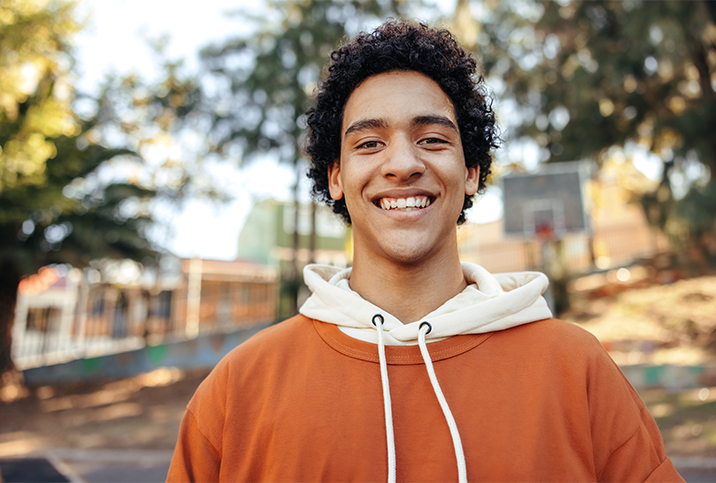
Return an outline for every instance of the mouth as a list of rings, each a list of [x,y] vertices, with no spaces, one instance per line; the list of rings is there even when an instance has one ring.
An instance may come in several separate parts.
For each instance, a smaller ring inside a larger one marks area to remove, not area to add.
[[[400,198],[384,197],[377,200],[375,204],[382,209],[388,211],[395,210],[408,212],[427,208],[434,200],[428,196],[412,196],[410,197]]]

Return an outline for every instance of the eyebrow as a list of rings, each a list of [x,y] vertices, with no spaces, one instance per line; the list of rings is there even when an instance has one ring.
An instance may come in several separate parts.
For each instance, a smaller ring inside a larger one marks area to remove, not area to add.
[[[417,116],[411,120],[410,127],[430,125],[435,124],[447,127],[457,132],[459,132],[456,126],[449,118],[439,115],[425,115],[421,116]],[[356,132],[369,129],[382,129],[387,127],[388,123],[383,119],[366,119],[357,121],[349,126],[344,133],[344,138],[350,134]]]
[[[382,119],[366,119],[357,121],[349,126],[346,130],[344,134],[344,138],[349,134],[360,131],[370,129],[381,129],[387,127],[387,122]]]
[[[414,118],[411,122],[412,127],[418,126],[431,125],[435,124],[444,126],[452,129],[457,132],[459,132],[457,128],[453,122],[448,118],[444,116],[438,115],[426,115],[424,116],[418,116]]]

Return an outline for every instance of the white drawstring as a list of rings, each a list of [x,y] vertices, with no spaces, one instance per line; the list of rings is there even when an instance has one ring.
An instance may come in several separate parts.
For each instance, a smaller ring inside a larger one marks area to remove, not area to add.
[[[379,358],[383,393],[387,443],[388,455],[388,483],[396,483],[396,459],[391,402],[387,366],[383,336],[383,329],[382,325],[384,321],[383,315],[375,314],[372,320],[377,329]]]
[[[426,342],[426,335],[432,330],[432,326],[427,322],[422,322],[419,327],[418,344],[434,391],[449,427],[457,461],[459,483],[467,483],[467,475],[465,457],[457,425],[438,382],[429,353]],[[386,434],[388,454],[388,483],[396,483],[396,459],[391,400],[388,376],[383,330],[384,317],[377,313],[372,320],[377,329],[379,358],[383,393]]]
[[[467,477],[465,457],[460,437],[456,423],[441,389],[434,371],[431,358],[426,343],[426,335],[432,330],[432,326],[427,322],[422,322],[419,327],[418,342],[423,359],[432,385],[449,427],[455,451],[458,469],[458,481],[461,483],[467,483]],[[379,337],[382,339],[382,333]]]

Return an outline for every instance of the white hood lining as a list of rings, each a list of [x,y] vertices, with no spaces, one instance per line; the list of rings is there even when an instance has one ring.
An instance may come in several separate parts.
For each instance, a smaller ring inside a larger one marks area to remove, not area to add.
[[[371,322],[373,315],[380,312],[384,317],[384,344],[389,345],[416,345],[418,341],[418,330],[420,322],[429,321],[433,329],[428,336],[428,343],[461,334],[475,334],[496,331],[551,317],[551,313],[542,295],[548,285],[548,278],[540,272],[524,272],[493,275],[479,265],[462,262],[462,268],[468,287],[438,308],[417,321],[404,324],[392,315],[364,299],[350,288],[349,281],[352,268],[344,269],[323,265],[308,265],[304,270],[304,280],[313,293],[300,309],[300,313],[310,318],[334,324],[346,334],[357,339],[377,344],[377,333]]]

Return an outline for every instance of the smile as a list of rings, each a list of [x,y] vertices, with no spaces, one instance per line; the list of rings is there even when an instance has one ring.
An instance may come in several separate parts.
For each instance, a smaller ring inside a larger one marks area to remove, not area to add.
[[[417,210],[428,207],[432,202],[430,198],[426,196],[412,196],[414,197],[400,198],[390,198],[386,197],[380,199],[378,205],[384,210],[393,210],[410,211]]]

